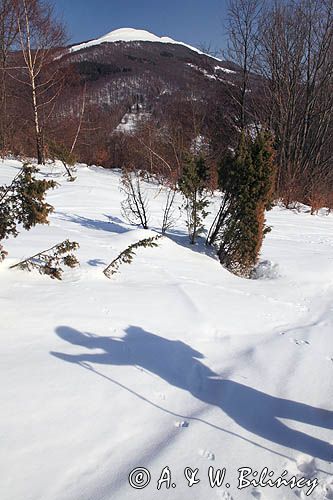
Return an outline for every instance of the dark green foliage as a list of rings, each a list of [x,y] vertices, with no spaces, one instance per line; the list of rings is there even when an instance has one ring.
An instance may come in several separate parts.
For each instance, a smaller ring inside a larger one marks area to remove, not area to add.
[[[179,188],[185,200],[184,206],[187,212],[187,220],[186,220],[191,244],[194,244],[198,236],[204,232],[204,220],[207,216],[206,208],[210,205],[206,195],[206,188],[209,177],[208,169],[204,159],[201,155],[199,157],[187,155],[184,160],[182,175],[179,181]]]
[[[68,180],[72,182],[77,179],[72,174],[73,168],[76,162],[76,157],[64,144],[51,141],[48,145],[49,152],[49,156],[53,161],[57,160],[61,161],[66,171],[68,178]]]
[[[265,234],[270,230],[265,224],[265,211],[271,208],[275,177],[274,155],[271,145],[271,139],[266,133],[262,132],[253,140],[247,136],[243,135],[238,148],[234,154],[229,154],[220,167],[219,176],[219,183],[223,196],[220,210],[210,234],[209,243],[214,244],[217,248],[218,255],[221,263],[228,269],[238,275],[248,277],[256,264]]]
[[[73,268],[79,266],[79,262],[73,253],[75,251],[79,248],[79,244],[75,242],[71,242],[67,240],[35,255],[11,267],[10,269],[17,268],[21,270],[25,270],[30,272],[37,269],[40,274],[49,276],[53,279],[61,280],[64,271],[62,266]]]
[[[22,169],[16,176],[9,186],[0,186],[0,241],[11,236],[15,237],[19,234],[17,226],[21,224],[27,231],[37,224],[47,224],[49,214],[53,211],[53,207],[45,202],[45,196],[47,191],[56,187],[56,183],[52,181],[41,180],[36,178],[38,171],[36,167],[28,165],[24,165]],[[4,252],[2,248],[2,260],[4,257]]]
[[[149,238],[144,239],[136,243],[131,245],[126,249],[114,260],[111,263],[103,272],[107,278],[111,279],[112,275],[117,273],[122,263],[123,264],[129,264],[132,262],[133,258],[136,254],[135,251],[139,248],[153,248],[158,246],[157,242],[162,236],[158,234],[157,236]]]

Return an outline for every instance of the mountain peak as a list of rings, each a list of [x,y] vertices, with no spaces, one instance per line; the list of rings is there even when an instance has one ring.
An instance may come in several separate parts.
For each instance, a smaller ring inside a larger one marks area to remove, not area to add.
[[[193,51],[200,54],[205,55],[212,57],[207,54],[205,54],[195,47],[194,47],[183,42],[173,40],[172,38],[164,36],[160,37],[156,35],[145,30],[138,29],[132,28],[121,28],[113,31],[101,37],[87,42],[72,46],[70,50],[72,52],[81,50],[104,43],[127,42],[151,42],[175,44],[184,46]],[[214,57],[214,59],[220,60],[218,59]]]

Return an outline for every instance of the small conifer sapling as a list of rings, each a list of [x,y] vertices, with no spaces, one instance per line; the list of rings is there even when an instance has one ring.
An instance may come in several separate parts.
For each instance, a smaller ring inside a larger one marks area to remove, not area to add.
[[[122,264],[130,264],[136,254],[136,250],[140,248],[154,248],[158,246],[158,240],[162,238],[161,234],[157,236],[141,240],[131,245],[118,255],[118,257],[111,262],[110,265],[105,268],[103,272],[107,278],[111,279],[112,276],[117,273],[119,269]]]
[[[208,214],[206,210],[209,205],[209,201],[206,194],[206,188],[209,177],[208,169],[205,161],[202,156],[197,156],[187,155],[184,161],[182,174],[179,180],[179,188],[184,198],[184,206],[186,210],[187,216],[186,222],[191,244],[195,244],[197,237],[204,232],[204,221]]]
[[[56,181],[42,179],[38,179],[36,175],[39,171],[39,169],[26,163],[15,177],[10,185],[0,186],[0,242],[10,236],[17,237],[19,233],[18,228],[18,224],[22,225],[24,229],[28,230],[38,224],[48,224],[48,217],[54,208],[45,201],[45,197],[48,190],[57,187]],[[0,244],[1,260],[5,259],[6,253]]]
[[[274,162],[274,154],[271,143],[271,138],[266,132],[260,132],[254,140],[243,133],[238,148],[235,153],[229,154],[220,166],[219,177],[220,188],[222,193],[222,201],[219,213],[210,232],[209,243],[216,247],[221,264],[235,274],[244,277],[250,277],[253,269],[257,263],[264,237],[271,229],[265,225],[265,211],[270,209],[272,205],[272,199],[274,191],[276,170]]]
[[[65,241],[24,260],[15,265],[10,267],[10,269],[19,268],[17,269],[28,271],[37,270],[40,274],[48,276],[53,279],[61,280],[64,272],[63,267],[74,268],[79,266],[79,262],[73,253],[80,247],[78,243],[65,240]]]

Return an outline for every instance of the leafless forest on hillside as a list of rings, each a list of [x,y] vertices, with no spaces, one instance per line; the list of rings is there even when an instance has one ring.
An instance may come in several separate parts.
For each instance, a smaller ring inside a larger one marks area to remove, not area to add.
[[[67,47],[66,28],[56,20],[51,4],[41,0],[0,0],[0,52],[1,64],[0,117],[0,146],[2,156],[10,155],[36,157],[40,164],[53,157],[55,149],[82,162],[127,170],[143,170],[172,187],[181,175],[184,155],[199,147],[210,169],[209,187],[216,188],[219,165],[230,151],[236,148],[242,133],[255,134],[261,130],[268,130],[272,135],[278,171],[275,188],[277,197],[290,207],[297,201],[310,204],[314,212],[324,206],[333,208],[332,127],[333,95],[333,0],[277,0],[273,2],[258,0],[230,0],[227,25],[229,44],[223,61],[195,53],[184,46],[146,42],[122,42],[102,44],[74,52]]]

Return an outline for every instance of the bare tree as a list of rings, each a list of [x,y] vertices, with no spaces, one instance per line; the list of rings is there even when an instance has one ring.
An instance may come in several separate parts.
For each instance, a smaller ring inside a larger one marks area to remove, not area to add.
[[[143,186],[142,172],[133,169],[129,170],[124,170],[121,179],[121,189],[125,195],[125,199],[121,205],[123,216],[132,224],[141,225],[143,229],[148,229],[149,218],[148,205],[148,199],[146,191]]]
[[[227,27],[228,38],[229,36],[227,53],[229,58],[241,68],[241,76],[240,89],[236,86],[231,86],[230,90],[239,108],[239,123],[242,130],[246,127],[246,104],[247,94],[249,90],[249,80],[251,72],[254,68],[258,50],[258,34],[260,19],[264,4],[264,0],[230,0],[228,8]]]
[[[16,12],[13,0],[0,0],[0,67],[1,79],[0,102],[0,147],[2,156],[5,155],[7,148],[7,126],[8,122],[7,113],[7,104],[8,100],[7,87],[7,74],[10,52],[17,38],[18,30],[16,19]]]
[[[21,79],[21,83],[28,85],[30,92],[34,123],[38,164],[44,163],[44,149],[43,126],[41,118],[41,114],[46,106],[50,105],[55,99],[59,93],[58,82],[59,73],[56,64],[57,50],[65,43],[65,31],[63,25],[56,20],[51,5],[41,0],[16,0],[16,18],[20,43],[25,71],[27,78]]]
[[[333,101],[333,0],[295,0],[291,2],[276,1],[273,7],[263,16],[259,59],[260,69],[266,81],[267,107],[270,111],[267,118],[270,129],[274,131],[276,139],[277,159],[279,165],[278,190],[288,205],[295,200],[311,201],[306,199],[314,190],[314,186],[328,182],[330,176],[331,188],[333,179],[331,165],[333,157],[333,150],[331,141]]]

